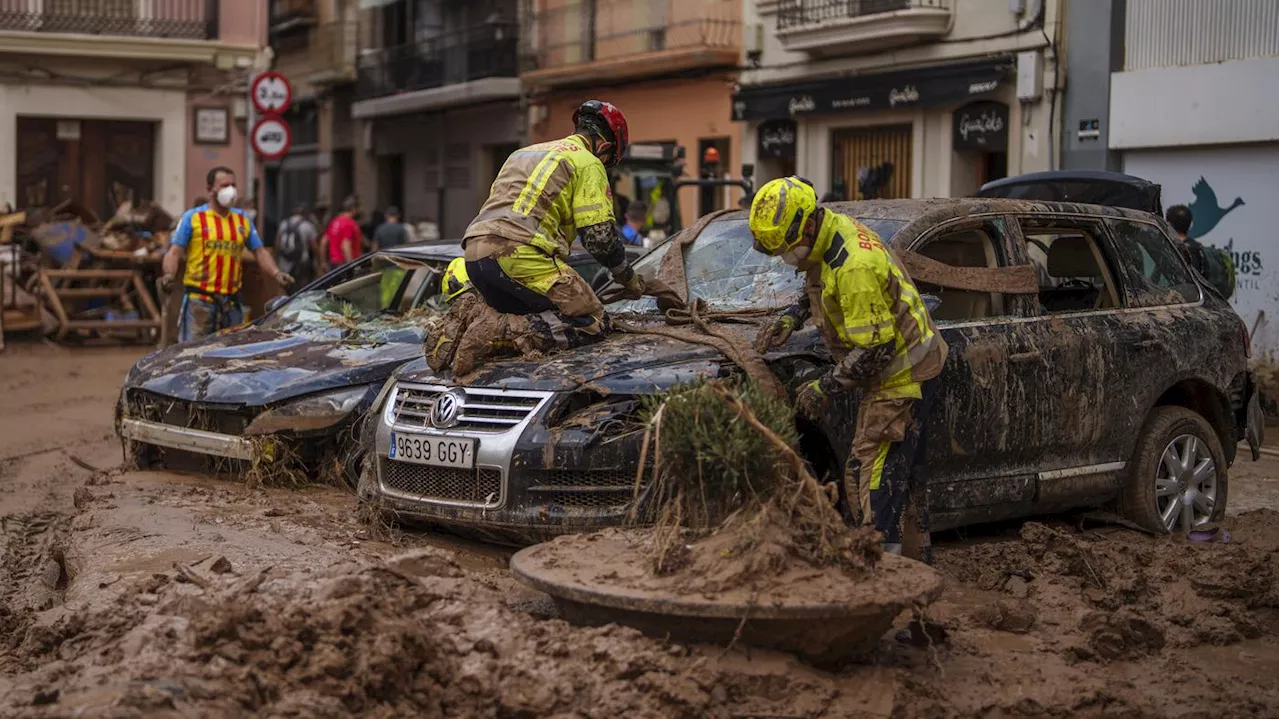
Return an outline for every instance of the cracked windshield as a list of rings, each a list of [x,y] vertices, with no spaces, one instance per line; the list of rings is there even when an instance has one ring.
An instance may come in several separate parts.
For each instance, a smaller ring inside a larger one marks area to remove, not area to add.
[[[803,275],[777,257],[770,257],[754,250],[747,218],[720,220],[709,224],[694,243],[686,249],[685,266],[690,298],[702,298],[714,310],[725,311],[779,307],[794,301],[804,287]],[[668,242],[638,261],[634,268],[647,278],[655,276],[674,243]],[[639,300],[615,302],[607,307],[611,313],[657,313],[657,300],[647,296]],[[859,220],[877,232],[885,243],[904,224],[898,221],[866,218]]]
[[[442,297],[438,295],[441,270],[429,264],[387,254],[379,254],[353,264],[345,271],[322,284],[299,293],[263,322],[263,326],[272,329],[286,328],[322,332],[336,330],[352,332],[374,332],[392,329],[412,329],[440,316],[445,307]]]

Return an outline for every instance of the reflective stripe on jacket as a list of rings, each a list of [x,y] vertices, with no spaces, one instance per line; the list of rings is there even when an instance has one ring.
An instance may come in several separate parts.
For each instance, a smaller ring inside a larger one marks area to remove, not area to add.
[[[504,163],[492,185],[489,197],[465,232],[464,244],[473,237],[494,236],[532,245],[551,255],[567,259],[577,229],[614,221],[612,197],[606,170],[600,160],[592,154],[587,140],[578,134],[564,139],[538,144],[516,151]]]
[[[816,314],[823,335],[833,353],[840,357],[853,348],[869,348],[893,341],[895,348],[894,358],[881,373],[872,391],[876,398],[920,397],[919,383],[937,376],[945,363],[947,346],[939,334],[914,284],[873,230],[844,215],[828,210],[811,254],[821,260],[809,273],[811,304],[823,308]]]

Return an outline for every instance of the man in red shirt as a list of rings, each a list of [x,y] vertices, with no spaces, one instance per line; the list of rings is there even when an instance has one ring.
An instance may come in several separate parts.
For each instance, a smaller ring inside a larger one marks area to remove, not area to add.
[[[352,195],[344,200],[341,213],[332,220],[326,230],[322,243],[327,245],[326,256],[330,269],[350,262],[360,255],[363,242],[363,236],[359,226],[354,219],[359,213],[359,201]]]

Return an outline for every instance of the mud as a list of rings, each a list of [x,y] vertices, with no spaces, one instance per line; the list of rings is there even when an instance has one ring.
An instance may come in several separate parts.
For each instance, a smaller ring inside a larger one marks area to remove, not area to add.
[[[577,628],[558,619],[545,596],[526,589],[507,573],[505,552],[455,539],[358,522],[354,499],[337,488],[247,489],[238,479],[115,470],[121,454],[110,428],[120,380],[140,351],[67,350],[11,343],[0,359],[5,410],[0,419],[0,716],[88,716],[534,716],[739,717],[1277,716],[1276,466],[1244,463],[1232,468],[1231,509],[1224,525],[1231,542],[1196,544],[1177,537],[1155,538],[1118,527],[1050,519],[935,534],[935,554],[947,588],[928,613],[949,635],[945,642],[920,648],[894,639],[909,613],[881,638],[869,663],[834,672],[820,671],[790,655],[738,646],[681,644],[617,627]]]

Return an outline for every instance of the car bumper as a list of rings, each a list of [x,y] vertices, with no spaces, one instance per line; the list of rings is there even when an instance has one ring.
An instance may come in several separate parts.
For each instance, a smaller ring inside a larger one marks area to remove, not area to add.
[[[213,456],[251,461],[254,457],[254,444],[245,438],[202,430],[192,429],[145,420],[126,418],[121,421],[120,433],[123,438],[141,443]]]

